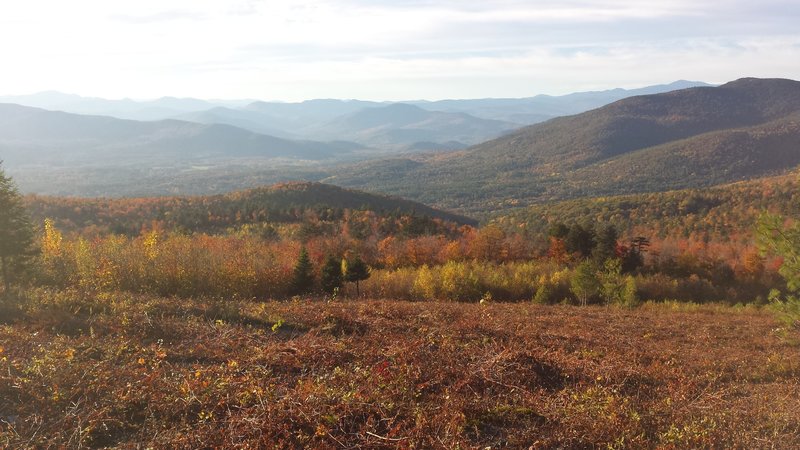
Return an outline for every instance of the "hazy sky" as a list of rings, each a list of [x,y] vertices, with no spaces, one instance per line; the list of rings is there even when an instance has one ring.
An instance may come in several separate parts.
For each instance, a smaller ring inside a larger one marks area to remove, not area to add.
[[[267,100],[299,100],[311,98],[354,98],[384,100],[495,97],[519,97],[621,87],[637,87],[682,79],[722,82],[745,76],[800,78],[800,1],[794,0],[577,0],[555,1],[487,0],[142,0],[130,1],[100,0],[21,0],[0,2],[0,94],[23,94],[52,89],[89,96],[151,98],[167,95],[209,98],[255,98]]]

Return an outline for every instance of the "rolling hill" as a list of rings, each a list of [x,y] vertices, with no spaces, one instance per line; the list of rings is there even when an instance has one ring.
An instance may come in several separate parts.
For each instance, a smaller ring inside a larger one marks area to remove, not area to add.
[[[370,102],[326,100],[319,100],[295,104],[255,103],[244,109],[218,107],[204,111],[187,113],[175,117],[178,119],[207,124],[226,124],[258,132],[297,140],[300,136],[320,141],[336,140],[353,141],[382,152],[399,150],[418,151],[459,148],[478,143],[500,135],[520,126],[514,123],[476,118],[467,114],[431,111],[412,105],[400,103],[386,105]],[[344,115],[335,115],[347,111]]]
[[[451,112],[462,112],[480,118],[504,121],[527,125],[543,122],[556,117],[576,114],[600,107],[622,99],[634,96],[654,94],[701,86],[712,86],[702,82],[680,80],[668,84],[656,85],[635,89],[625,89],[619,88],[601,91],[593,91],[579,92],[557,96],[543,94],[532,97],[518,99],[502,98],[447,100],[421,102],[407,102],[423,108],[434,111]]]
[[[410,159],[407,165],[398,160],[372,161],[336,173],[326,181],[340,185],[394,193],[431,204],[471,212],[482,212],[539,202],[577,197],[705,186],[768,175],[800,164],[800,82],[780,79],[742,79],[717,87],[697,87],[661,94],[633,97],[578,115],[560,118],[521,129],[500,138],[458,152]],[[387,166],[397,170],[383,170]]]
[[[188,112],[172,117],[174,119],[205,124],[222,124],[229,125],[255,132],[288,139],[297,139],[296,135],[285,130],[292,128],[283,126],[280,119],[266,115],[244,110],[225,107],[215,107],[207,110]]]
[[[629,96],[661,92],[705,84],[697,82],[679,81],[674,83],[629,90],[623,89],[583,92],[559,96],[542,95],[516,99],[478,99],[402,102],[429,112],[425,118],[418,110],[416,124],[396,122],[407,116],[390,102],[325,99],[317,99],[294,103],[236,100],[229,101],[166,97],[139,102],[130,99],[112,100],[52,92],[13,96],[0,96],[0,103],[9,103],[77,114],[109,116],[122,119],[154,121],[170,119],[200,123],[230,125],[257,133],[288,139],[323,140],[336,139],[351,140],[349,134],[355,133],[364,144],[376,146],[381,150],[397,150],[418,151],[448,149],[475,144],[501,135],[504,131],[563,115],[579,113]],[[359,124],[365,116],[384,117],[385,121],[367,129]]]
[[[221,107],[267,119],[267,123],[280,124],[280,128],[285,132],[315,124],[319,124],[367,108],[386,106],[389,102],[325,99],[317,99],[294,103],[241,100],[206,100],[187,98],[164,97],[159,99],[138,101],[129,99],[113,100],[81,96],[53,91],[47,91],[29,95],[0,96],[0,103],[11,103],[51,110],[55,110],[80,114],[101,115],[134,120],[161,120],[171,118],[181,118],[183,114],[201,113]],[[709,86],[705,83],[681,80],[672,83],[633,89],[619,88],[601,91],[588,91],[556,96],[543,94],[525,98],[499,98],[428,101],[403,101],[430,111],[465,113],[479,118],[512,122],[522,125],[536,123],[558,116],[580,113],[631,96],[657,93],[697,86]]]
[[[604,197],[582,198],[550,203],[544,203],[497,213],[489,221],[513,231],[525,230],[533,235],[546,235],[550,226],[556,223],[589,223],[593,225],[611,224],[628,235],[644,235],[652,237],[687,237],[691,235],[701,236],[716,241],[743,239],[750,241],[758,218],[764,211],[791,217],[800,216],[800,203],[796,200],[800,182],[798,172],[786,175],[774,176],[698,189],[689,189],[661,192]]]
[[[99,115],[131,120],[160,120],[171,118],[176,115],[196,111],[202,111],[217,107],[227,106],[236,107],[245,105],[252,101],[241,100],[221,101],[212,100],[210,101],[190,98],[163,97],[158,99],[142,101],[137,101],[129,99],[120,99],[116,100],[67,94],[55,91],[47,91],[29,95],[0,96],[0,103],[10,103],[50,110],[89,115]]]
[[[0,104],[0,157],[10,165],[29,165],[66,166],[108,164],[115,165],[134,164],[154,166],[212,159],[261,158],[325,159],[360,147],[351,143],[325,143],[306,141],[292,141],[255,133],[228,125],[209,125],[173,120],[150,122],[131,121],[102,116],[89,116],[50,111],[10,104]]]
[[[426,110],[417,106],[400,103],[390,105],[368,108],[337,118],[320,126],[307,128],[306,132],[320,139],[348,139],[376,148],[415,148],[419,145],[428,142],[450,147],[462,144],[475,144],[500,135],[510,130],[518,128],[517,124],[493,120],[481,119],[462,113],[451,113]]]
[[[269,222],[303,222],[311,216],[341,216],[342,210],[368,210],[380,215],[400,215],[431,219],[438,219],[459,224],[477,224],[473,219],[439,210],[415,202],[393,197],[371,194],[318,183],[302,182],[291,182],[213,196],[133,198],[116,199],[100,198],[87,199],[41,196],[31,195],[26,197],[26,205],[34,221],[40,223],[46,218],[54,219],[59,227],[67,231],[79,230],[90,226],[113,231],[134,234],[158,221],[168,229],[176,228],[188,231],[214,232],[241,225]]]

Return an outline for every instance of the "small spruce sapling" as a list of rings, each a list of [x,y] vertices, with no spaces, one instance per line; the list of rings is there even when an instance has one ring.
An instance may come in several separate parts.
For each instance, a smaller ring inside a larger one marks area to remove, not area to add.
[[[320,279],[320,283],[323,291],[329,294],[333,294],[341,288],[343,281],[342,265],[338,259],[332,256],[329,256],[321,270]]]
[[[362,281],[367,280],[371,275],[369,266],[358,256],[351,262],[344,259],[342,263],[342,270],[344,277],[344,281],[350,282],[354,282],[356,286],[356,291],[357,297],[360,297],[360,291],[359,282]]]
[[[302,247],[299,254],[297,262],[294,268],[292,281],[291,284],[291,290],[293,295],[300,295],[310,292],[314,286],[314,281],[313,267],[307,251],[305,247]]]

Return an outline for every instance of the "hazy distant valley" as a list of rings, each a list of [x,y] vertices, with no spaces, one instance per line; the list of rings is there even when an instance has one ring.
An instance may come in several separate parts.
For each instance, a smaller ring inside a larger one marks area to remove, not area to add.
[[[50,94],[13,100],[57,109],[108,114],[86,115],[11,104],[0,104],[0,155],[24,192],[63,195],[102,196],[206,195],[292,180],[320,181],[346,187],[396,195],[460,213],[478,215],[542,202],[592,196],[653,192],[713,185],[783,173],[800,163],[800,82],[774,79],[743,79],[717,87],[685,87],[699,83],[680,82],[633,91],[616,90],[524,99],[391,103],[327,100],[298,103],[234,102],[222,105],[196,100],[163,99],[147,103],[101,100]],[[558,113],[574,114],[524,126],[522,118],[549,117]],[[109,115],[149,117],[148,121],[115,118]]]
[[[146,102],[87,98],[54,92],[0,98],[0,157],[23,191],[60,195],[113,196],[216,193],[294,179],[337,181],[337,175],[349,186],[358,186],[347,176],[359,167],[352,164],[371,160],[382,166],[384,158],[430,158],[442,152],[458,151],[510,133],[519,128],[560,116],[582,112],[623,98],[695,86],[703,83],[683,81],[633,90],[618,89],[557,96],[539,95],[531,98],[422,101],[396,103],[349,100],[312,100],[299,103],[283,103],[256,101],[210,101],[194,99],[164,98]]]

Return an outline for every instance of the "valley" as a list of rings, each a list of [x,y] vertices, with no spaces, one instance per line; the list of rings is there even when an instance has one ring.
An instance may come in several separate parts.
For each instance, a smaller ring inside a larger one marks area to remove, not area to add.
[[[743,79],[728,84],[626,98],[589,111],[511,130],[505,121],[404,105],[347,104],[355,110],[337,116],[337,101],[317,101],[320,141],[307,141],[277,131],[274,137],[231,124],[198,122],[244,116],[219,106],[188,121],[165,118],[147,122],[7,105],[0,106],[0,207],[3,291],[0,297],[0,445],[16,448],[59,446],[92,448],[236,446],[412,448],[760,447],[796,447],[800,332],[797,294],[800,137],[800,84],[796,81]],[[248,103],[261,114],[300,106]]]

